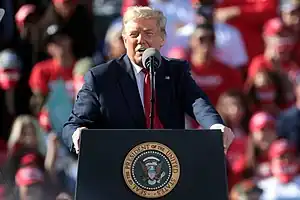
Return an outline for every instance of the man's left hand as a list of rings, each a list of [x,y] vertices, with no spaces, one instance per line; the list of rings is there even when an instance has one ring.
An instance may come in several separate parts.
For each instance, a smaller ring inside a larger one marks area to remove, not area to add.
[[[212,126],[211,125],[210,129],[218,129],[222,131],[223,133],[223,138],[224,152],[227,153],[227,151],[233,140],[235,136],[234,135],[231,129],[223,125],[219,124],[216,124]]]

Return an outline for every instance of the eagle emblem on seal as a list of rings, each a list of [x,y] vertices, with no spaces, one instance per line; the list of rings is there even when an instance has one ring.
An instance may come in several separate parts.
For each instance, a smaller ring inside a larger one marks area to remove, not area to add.
[[[162,172],[162,163],[157,157],[151,156],[149,157],[147,157],[140,162],[142,168],[144,173],[143,178],[142,176],[143,181],[147,182],[148,184],[152,186],[156,184],[160,184],[162,179],[166,174],[163,170]]]

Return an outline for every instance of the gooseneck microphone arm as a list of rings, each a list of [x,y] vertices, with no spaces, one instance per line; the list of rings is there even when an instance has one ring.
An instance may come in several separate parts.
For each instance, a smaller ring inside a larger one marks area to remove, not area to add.
[[[156,99],[155,96],[155,70],[154,65],[155,59],[154,57],[150,57],[149,59],[150,64],[149,68],[150,78],[151,91],[150,104],[150,129],[153,129],[154,127],[154,126],[155,104]]]
[[[156,69],[160,67],[161,63],[161,56],[159,51],[154,48],[149,48],[145,50],[142,56],[142,61],[144,68],[145,68],[149,71],[150,79],[151,95],[149,101],[150,99],[150,115],[148,116],[146,116],[150,118],[150,129],[154,129],[154,118],[156,109],[155,108],[156,97],[155,92],[155,73]]]

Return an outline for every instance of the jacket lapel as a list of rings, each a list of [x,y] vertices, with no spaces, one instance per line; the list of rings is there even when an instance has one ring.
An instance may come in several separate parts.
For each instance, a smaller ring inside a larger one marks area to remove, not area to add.
[[[141,101],[136,80],[132,66],[132,65],[127,55],[125,55],[119,60],[120,64],[120,73],[118,81],[124,97],[129,108],[129,115],[132,117],[136,124],[139,129],[143,129],[146,128],[146,123],[145,119],[144,110]]]
[[[169,118],[169,113],[171,106],[172,88],[172,78],[170,75],[170,71],[167,65],[167,64],[166,60],[162,57],[162,62],[161,66],[157,69],[156,74],[155,80],[156,88],[156,101],[157,111],[160,119],[162,123],[166,126],[168,123],[170,119]],[[167,128],[169,127],[165,127],[163,128]]]

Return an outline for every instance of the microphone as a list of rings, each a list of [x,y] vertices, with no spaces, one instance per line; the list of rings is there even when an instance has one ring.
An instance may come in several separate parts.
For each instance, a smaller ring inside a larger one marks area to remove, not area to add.
[[[148,48],[143,52],[142,59],[142,63],[144,67],[145,68],[149,71],[150,79],[151,92],[150,103],[150,117],[149,115],[150,121],[150,129],[153,129],[154,123],[154,116],[155,108],[154,110],[155,100],[155,71],[160,67],[161,63],[161,55],[159,51],[157,49],[153,48]]]
[[[1,22],[5,14],[5,10],[2,8],[0,8],[0,20]]]
[[[159,51],[157,49],[153,48],[148,48],[143,52],[142,59],[142,63],[144,67],[150,71],[151,69],[152,67],[154,71],[158,68],[159,68],[161,64],[161,55]]]

